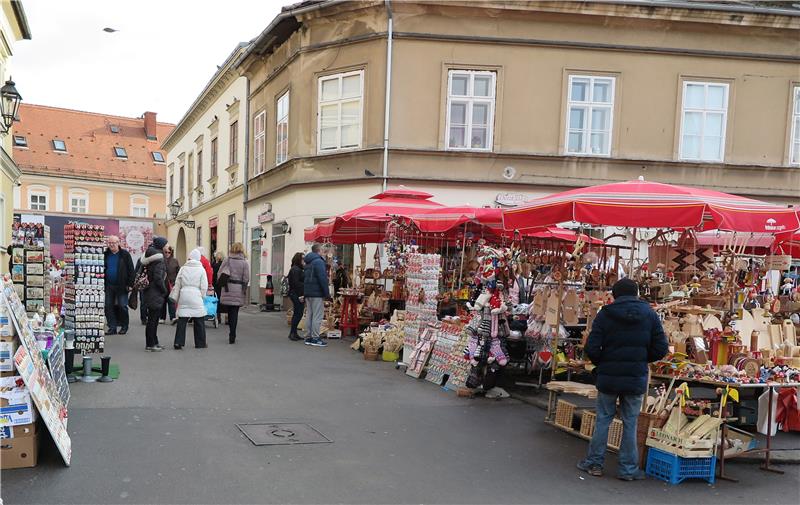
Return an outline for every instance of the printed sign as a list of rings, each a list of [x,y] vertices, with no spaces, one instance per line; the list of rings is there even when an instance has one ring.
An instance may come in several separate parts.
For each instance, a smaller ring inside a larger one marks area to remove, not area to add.
[[[15,355],[15,363],[19,374],[30,391],[32,398],[66,465],[70,465],[71,457],[71,440],[67,431],[67,407],[63,404],[56,383],[51,376],[43,359],[31,325],[24,307],[10,282],[5,282],[0,293],[0,304],[5,306],[20,338],[21,344]]]

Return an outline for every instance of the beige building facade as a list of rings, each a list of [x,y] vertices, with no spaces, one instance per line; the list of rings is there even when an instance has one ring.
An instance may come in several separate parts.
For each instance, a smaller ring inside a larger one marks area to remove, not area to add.
[[[209,258],[217,250],[226,255],[231,244],[243,241],[244,210],[243,205],[246,148],[247,108],[247,79],[239,74],[232,65],[245,49],[246,44],[240,44],[230,55],[210,81],[163,144],[167,157],[167,237],[170,243],[175,245],[176,256],[182,264],[194,247],[203,246]]]
[[[320,220],[362,204],[385,187],[404,185],[428,191],[441,203],[483,205],[520,200],[576,187],[638,178],[714,189],[785,204],[800,202],[800,9],[758,8],[696,2],[535,2],[328,2],[300,4],[281,13],[250,46],[238,65],[250,81],[250,155],[246,218],[252,250],[261,247],[259,271],[282,276],[293,253],[305,249],[302,230]]]
[[[1,262],[0,271],[5,273],[7,269],[6,247],[10,244],[15,189],[19,183],[21,173],[13,159],[12,147],[13,143],[14,125],[6,134],[0,134],[0,233],[2,233],[0,241],[0,254],[4,258]],[[31,39],[31,33],[21,1],[1,0],[0,5],[0,87],[11,77],[11,62],[13,55],[14,43],[24,39]]]

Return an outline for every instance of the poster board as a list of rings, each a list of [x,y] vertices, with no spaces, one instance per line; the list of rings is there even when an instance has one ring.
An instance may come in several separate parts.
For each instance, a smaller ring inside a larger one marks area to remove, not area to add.
[[[8,307],[9,316],[19,336],[21,344],[17,350],[14,358],[18,372],[31,393],[32,398],[66,465],[70,466],[71,456],[71,440],[67,431],[67,407],[62,403],[57,386],[50,374],[42,356],[24,307],[16,292],[10,282],[4,282],[0,294],[0,303]]]

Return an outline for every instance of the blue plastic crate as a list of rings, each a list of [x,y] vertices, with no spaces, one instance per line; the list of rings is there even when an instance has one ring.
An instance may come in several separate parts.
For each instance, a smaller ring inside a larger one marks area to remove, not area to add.
[[[702,479],[712,484],[715,482],[716,457],[700,458],[685,458],[650,447],[648,451],[646,470],[646,474],[653,477],[671,484],[677,484],[687,479]]]

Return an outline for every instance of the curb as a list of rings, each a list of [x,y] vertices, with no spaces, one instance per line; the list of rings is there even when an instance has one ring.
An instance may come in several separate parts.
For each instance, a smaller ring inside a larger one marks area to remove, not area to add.
[[[775,464],[800,465],[800,450],[790,449],[786,450],[774,449],[770,459],[771,463]],[[532,398],[509,391],[511,398],[515,399],[523,403],[537,407],[542,410],[547,410],[547,401],[544,399]],[[729,461],[733,462],[740,462],[748,464],[758,464],[763,463],[765,459],[763,455],[759,454],[741,456]]]

